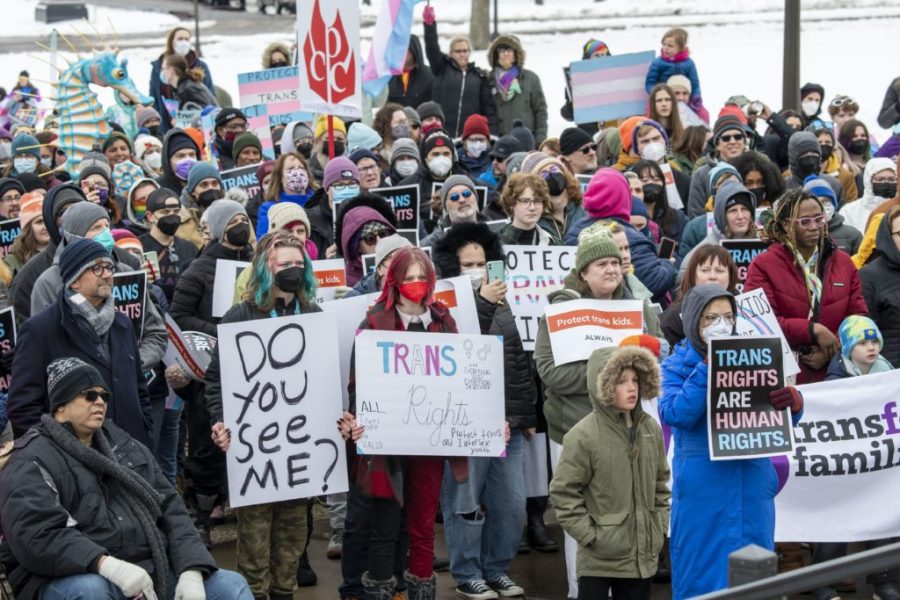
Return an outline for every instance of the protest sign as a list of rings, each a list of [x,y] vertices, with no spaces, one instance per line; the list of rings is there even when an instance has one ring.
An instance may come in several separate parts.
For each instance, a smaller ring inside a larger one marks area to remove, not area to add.
[[[21,233],[20,220],[18,218],[0,221],[0,259],[6,256],[10,253],[11,247]]]
[[[398,222],[398,233],[405,231],[411,231],[417,234],[419,229],[420,201],[419,186],[414,184],[403,186],[387,187],[370,189],[370,192],[386,199],[391,203]],[[416,240],[413,245],[418,245]]]
[[[727,460],[781,455],[791,451],[791,419],[789,409],[775,410],[769,399],[769,392],[784,386],[780,340],[776,337],[729,337],[709,340],[709,356],[707,407],[710,460]]]
[[[315,0],[298,3],[296,13],[296,39],[298,43],[298,86],[300,103],[304,110],[316,113],[329,114],[343,118],[361,118],[362,110],[359,5],[356,0]]]
[[[496,336],[365,330],[356,336],[355,351],[356,401],[357,421],[366,428],[357,445],[358,452],[366,454],[499,457],[505,452],[504,429],[504,381],[502,340]]]
[[[580,186],[581,192],[584,193],[589,185],[592,175],[588,174],[577,174],[575,176]]]
[[[643,303],[638,300],[608,300],[582,299],[546,306],[545,313],[554,361],[557,366],[573,362],[589,359],[594,350],[602,348],[617,347],[622,340],[633,335],[640,335],[643,331]]]
[[[264,110],[257,109],[253,111],[254,116],[265,116],[268,121],[268,115],[290,114],[301,110],[299,94],[299,68],[295,66],[274,68],[238,74],[238,89],[242,111],[248,119],[247,108],[263,106]]]
[[[221,172],[222,188],[224,192],[236,187],[243,189],[248,195],[248,201],[262,198],[262,188],[261,184],[258,180],[256,174],[259,164],[254,164],[223,171]]]
[[[895,469],[900,467],[900,450],[897,442],[900,426],[897,392],[900,387],[900,371],[894,371],[797,386],[804,399],[803,416],[793,431],[793,452],[786,458],[774,460],[780,490],[775,498],[776,512],[775,540],[781,541],[806,540],[810,542],[851,542],[889,538],[900,535],[900,512],[895,509],[896,499],[900,493],[900,477]]]
[[[474,189],[476,196],[478,211],[479,213],[483,212],[486,204],[489,190],[487,186],[480,186],[476,185]],[[440,197],[443,184],[442,182],[432,182],[432,199],[436,198],[438,206],[440,204]],[[434,219],[434,202],[429,202],[429,218]]]
[[[231,445],[226,454],[230,503],[232,508],[344,492],[348,489],[344,444],[335,424],[341,415],[339,381],[334,375],[338,370],[338,344],[334,332],[337,327],[334,314],[321,312],[218,325],[219,353],[224,424],[231,431]]]
[[[438,280],[435,286],[434,299],[446,307],[456,322],[458,331],[462,333],[480,333],[480,327],[471,280],[468,276],[457,276],[459,277]]]
[[[201,128],[201,109],[179,109],[175,114],[174,123],[174,127],[183,129],[189,127]]]
[[[115,308],[131,320],[134,327],[136,339],[142,338],[146,307],[147,275],[145,271],[132,271],[134,272],[116,273],[113,277],[113,287],[112,292]]]
[[[327,301],[334,300],[337,288],[347,285],[345,270],[345,264],[343,259],[329,259],[323,260],[312,261],[314,274],[317,282],[317,295],[316,302],[320,304]]]
[[[14,308],[11,306],[0,311],[0,353],[6,354],[12,351],[16,345],[16,328]],[[9,390],[10,384],[10,375],[9,373],[0,379],[0,393],[6,394]]]
[[[662,171],[664,176],[667,201],[670,207],[674,209],[679,210],[684,208],[684,204],[676,185],[673,171],[671,165],[665,161],[659,165]]]
[[[762,289],[757,289],[750,292],[736,296],[735,299],[738,310],[735,323],[737,334],[741,336],[778,336],[781,340],[783,368],[786,376],[791,376],[800,372],[800,368],[772,309],[767,297]]]
[[[360,257],[362,262],[364,275],[367,275],[376,269],[376,254],[365,254]]]
[[[237,279],[245,268],[249,266],[249,262],[220,259],[216,261],[216,267],[213,290],[212,317],[222,317],[230,309],[234,302],[235,287]]]
[[[576,248],[567,246],[521,246],[509,245],[503,247],[506,254],[507,280],[508,290],[505,298],[516,320],[517,328],[526,351],[533,351],[539,321],[544,315],[544,310],[548,303],[547,295],[562,288],[566,276],[574,265]]]
[[[644,114],[648,97],[645,87],[646,75],[655,56],[653,50],[605,57],[572,62],[570,66],[574,115],[574,123],[594,123],[624,118],[639,114]]]
[[[215,120],[222,108],[216,107],[211,109],[205,114],[202,115],[201,120],[204,142],[204,146],[201,150],[203,160],[212,161],[218,159],[218,152],[214,144],[215,130]]]
[[[178,365],[193,381],[204,382],[206,368],[208,367],[217,338],[198,332],[183,332],[171,316],[166,313],[165,318],[165,324],[168,336],[168,345],[163,361],[166,366]]]
[[[738,276],[738,281],[736,288],[739,293],[743,291],[743,288],[749,266],[753,259],[768,248],[770,242],[759,239],[722,239],[719,244],[730,253],[737,266]]]
[[[273,140],[272,137],[266,104],[242,107],[242,111],[247,119],[248,125],[248,130],[255,134],[260,141],[262,157],[266,160],[275,160],[276,158]]]

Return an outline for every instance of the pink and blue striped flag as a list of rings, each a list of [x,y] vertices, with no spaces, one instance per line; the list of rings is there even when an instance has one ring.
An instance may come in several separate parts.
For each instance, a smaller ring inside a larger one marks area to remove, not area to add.
[[[646,51],[585,60],[571,63],[571,80],[574,115],[574,122],[579,123],[591,123],[618,119],[644,114],[648,97],[645,88],[645,80],[649,67],[655,56],[654,51]]]
[[[402,73],[409,44],[409,38],[412,27],[414,6],[422,0],[382,0],[381,9],[377,18],[372,41],[362,74],[362,82],[363,90],[372,97],[379,95],[392,77]]]

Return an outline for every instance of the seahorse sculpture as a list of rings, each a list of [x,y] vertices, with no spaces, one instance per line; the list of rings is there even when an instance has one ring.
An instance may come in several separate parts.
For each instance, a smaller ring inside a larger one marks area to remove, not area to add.
[[[89,84],[94,84],[111,88],[118,95],[129,100],[135,105],[152,104],[153,99],[138,91],[127,70],[127,59],[119,60],[117,50],[104,50],[74,63],[61,73],[57,86],[57,108],[59,115],[59,148],[67,155],[66,169],[71,176],[77,177],[80,159],[96,145],[103,143],[111,130],[101,105]]]
[[[136,124],[135,116],[137,107],[130,99],[125,97],[118,92],[114,92],[114,97],[116,104],[106,109],[106,118],[111,123],[116,123],[123,128],[126,135],[132,140],[137,136],[138,128]]]

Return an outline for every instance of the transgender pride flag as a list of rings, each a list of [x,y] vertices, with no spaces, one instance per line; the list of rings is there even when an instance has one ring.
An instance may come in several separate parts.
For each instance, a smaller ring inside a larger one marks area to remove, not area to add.
[[[382,0],[381,9],[377,18],[372,41],[362,74],[362,88],[369,96],[374,97],[380,94],[392,76],[401,74],[404,66],[412,26],[414,6],[422,0]]]
[[[655,56],[654,51],[647,51],[579,61],[571,63],[571,79],[574,116],[574,123],[592,123],[620,119],[645,113],[648,96],[645,90],[645,80],[649,67]]]

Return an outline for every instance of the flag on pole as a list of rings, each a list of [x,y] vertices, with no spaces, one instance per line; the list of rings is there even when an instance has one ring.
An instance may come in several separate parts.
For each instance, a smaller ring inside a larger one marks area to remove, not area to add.
[[[412,27],[414,6],[422,0],[382,0],[381,8],[376,22],[372,41],[362,75],[362,88],[369,96],[374,97],[380,94],[393,75],[398,75],[402,73],[409,44],[409,38]]]
[[[571,77],[574,117],[575,123],[588,123],[613,120],[644,114],[648,97],[645,88],[646,73],[655,56],[653,50],[578,61],[571,63]]]

